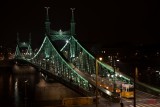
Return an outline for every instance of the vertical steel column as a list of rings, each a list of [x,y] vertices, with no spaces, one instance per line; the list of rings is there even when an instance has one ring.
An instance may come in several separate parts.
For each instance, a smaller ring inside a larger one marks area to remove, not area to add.
[[[96,107],[98,107],[98,90],[97,86],[98,74],[98,60],[96,58]]]

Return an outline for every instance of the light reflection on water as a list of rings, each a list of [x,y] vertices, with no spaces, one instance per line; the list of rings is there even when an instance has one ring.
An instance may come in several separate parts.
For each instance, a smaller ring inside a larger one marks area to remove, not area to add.
[[[0,67],[0,107],[42,107],[51,106],[62,103],[61,102],[62,98],[66,97],[70,98],[71,97],[80,97],[80,95],[72,90],[59,83],[54,81],[55,82],[48,83],[42,78],[44,78],[41,73],[37,72],[31,73],[29,70],[29,73],[22,72],[19,68],[18,70],[21,72],[13,72],[15,69],[14,70],[10,69],[1,69]],[[22,71],[28,71],[26,70],[22,69],[24,70]]]
[[[14,74],[12,71],[12,69],[1,69],[0,67],[0,106],[7,107],[23,107],[25,103],[24,103],[26,99],[27,99],[29,103],[27,104],[31,104],[33,100],[34,102],[35,87],[39,80],[39,77],[38,72],[32,73],[27,74],[27,73]],[[25,88],[25,81],[28,80],[28,81]],[[27,94],[26,98],[25,100],[25,91]]]
[[[18,80],[17,77],[14,85],[15,89],[14,87],[14,96],[15,100],[14,101],[16,102],[15,105],[18,106],[18,103],[20,99],[19,98],[18,83]]]

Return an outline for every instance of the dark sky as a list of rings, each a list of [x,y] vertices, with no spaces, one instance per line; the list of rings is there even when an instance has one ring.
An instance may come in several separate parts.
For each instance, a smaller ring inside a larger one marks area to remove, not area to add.
[[[44,7],[47,6],[51,7],[49,11],[52,29],[58,30],[60,29],[64,30],[68,30],[70,26],[70,20],[71,14],[70,7],[76,8],[75,13],[76,28],[76,32],[78,40],[87,43],[101,43],[110,44],[125,43],[146,44],[159,43],[160,39],[158,38],[160,34],[160,2],[155,0],[103,0],[105,1],[97,0],[72,0],[74,1],[68,0],[20,0],[22,1],[14,0],[7,0],[1,3],[1,25],[0,23],[1,29],[0,44],[4,45],[8,47],[14,47],[16,42],[16,33],[19,32],[20,41],[27,41],[29,36],[30,31],[32,34],[32,44],[38,47],[41,43],[44,37],[44,31],[45,11]]]

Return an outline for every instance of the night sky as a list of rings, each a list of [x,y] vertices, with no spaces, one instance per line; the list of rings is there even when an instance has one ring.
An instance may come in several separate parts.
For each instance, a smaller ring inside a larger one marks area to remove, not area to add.
[[[160,39],[157,38],[160,36],[160,2],[153,0],[107,0],[102,1],[92,0],[72,0],[74,1],[66,0],[20,0],[22,1],[15,0],[5,1],[0,4],[2,5],[0,10],[1,14],[1,29],[0,44],[9,47],[15,47],[16,43],[17,32],[19,32],[20,41],[28,41],[30,31],[32,35],[32,43],[35,47],[39,47],[44,37],[44,23],[45,19],[46,11],[43,7],[50,6],[49,12],[51,24],[51,28],[57,30],[61,29],[64,30],[68,30],[70,27],[70,23],[71,13],[70,8],[72,7],[76,8],[75,12],[76,32],[76,38],[80,41],[86,44],[91,44],[100,43],[112,45],[113,44],[129,43],[140,44],[148,44],[159,43]]]

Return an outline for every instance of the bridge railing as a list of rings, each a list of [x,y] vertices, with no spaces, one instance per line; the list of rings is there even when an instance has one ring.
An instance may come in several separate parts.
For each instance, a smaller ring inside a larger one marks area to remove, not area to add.
[[[88,75],[95,74],[95,68],[91,66],[96,63],[95,62],[96,58],[87,51],[73,36],[72,39],[69,40],[74,40],[70,42],[76,44],[77,47],[75,47],[77,52],[74,53],[79,56],[75,56],[75,59],[78,62],[73,62],[75,61],[71,60],[76,67],[81,71],[88,74]],[[123,83],[128,83],[133,85],[134,83],[134,79],[131,77],[119,71],[118,72],[115,68],[115,74],[113,74],[114,72],[114,68],[111,66],[107,64],[100,61],[98,61],[99,67],[100,67],[100,71],[102,74],[102,76],[104,72],[105,75],[106,71],[109,75],[115,76],[116,75],[120,75],[116,77],[116,80],[121,81]],[[149,93],[156,95],[158,95],[160,92],[160,90],[145,84],[138,81],[136,83],[136,89]],[[113,77],[108,77],[108,79],[113,79]],[[65,48],[62,48],[61,51],[65,50]],[[77,59],[76,58],[80,58],[79,60]],[[72,45],[71,43],[70,45]],[[66,45],[65,47],[67,47]],[[67,56],[66,58],[68,58]],[[102,70],[103,72],[101,72]],[[107,77],[106,75],[105,77]]]
[[[53,45],[48,37],[46,36],[39,50],[38,51],[32,58],[28,59],[23,57],[22,59],[34,64],[38,66],[39,67],[41,67],[44,71],[49,73],[50,72],[58,80],[62,82],[64,82],[61,80],[64,80],[65,84],[71,87],[71,88],[75,88],[77,85],[79,87],[78,91],[83,89],[85,91],[80,91],[87,94],[88,93],[90,93],[90,87],[93,88],[97,87],[96,86],[95,81],[94,81],[85,75],[84,72],[83,72],[71,62],[68,61]],[[111,99],[115,99],[115,95],[112,93],[110,91],[98,86],[98,91],[104,96]],[[106,66],[100,62],[98,63],[104,66]],[[69,81],[72,79],[70,78],[74,78],[73,81]],[[61,76],[57,76],[58,72]],[[49,69],[51,68],[55,70],[53,70]],[[16,57],[19,58],[20,60],[20,57]],[[83,66],[85,66],[84,63]],[[77,89],[78,88],[74,89],[77,90]],[[92,92],[93,94],[95,93],[93,92]],[[76,86],[74,86],[75,84]]]
[[[140,90],[144,92],[149,93],[158,97],[160,97],[160,89],[158,89],[143,83],[139,81],[136,81],[136,89]]]

